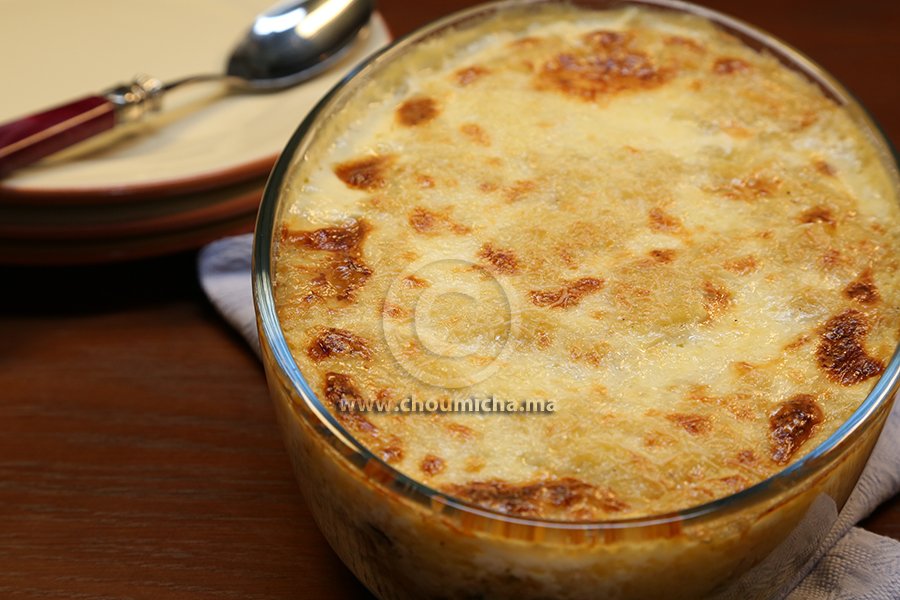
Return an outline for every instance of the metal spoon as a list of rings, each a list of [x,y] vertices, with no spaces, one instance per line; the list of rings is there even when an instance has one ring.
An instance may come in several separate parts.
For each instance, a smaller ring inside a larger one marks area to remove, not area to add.
[[[147,114],[160,110],[163,96],[173,89],[200,82],[221,81],[237,92],[274,92],[293,86],[319,74],[348,49],[360,30],[369,20],[374,9],[374,0],[288,0],[257,16],[251,28],[230,55],[225,73],[190,76],[167,83],[141,75],[131,82],[0,126],[0,178],[42,158],[122,124],[139,121]]]

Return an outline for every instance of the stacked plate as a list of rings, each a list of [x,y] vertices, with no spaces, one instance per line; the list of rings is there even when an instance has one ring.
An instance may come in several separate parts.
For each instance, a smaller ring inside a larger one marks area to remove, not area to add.
[[[280,93],[232,95],[216,84],[171,93],[162,112],[140,124],[100,136],[0,180],[0,264],[71,264],[133,259],[193,248],[226,235],[252,230],[255,213],[268,172],[296,126],[321,97],[356,64],[390,40],[383,20],[377,14],[355,45],[335,66],[311,81]],[[50,0],[36,4],[30,0],[0,0],[0,53],[17,58],[0,62],[0,80],[4,81],[4,95],[0,102],[0,122],[111,87],[141,72],[165,81],[196,73],[214,73],[221,70],[232,47],[244,33],[256,14],[271,6],[273,0],[159,0],[138,4],[101,0]]]

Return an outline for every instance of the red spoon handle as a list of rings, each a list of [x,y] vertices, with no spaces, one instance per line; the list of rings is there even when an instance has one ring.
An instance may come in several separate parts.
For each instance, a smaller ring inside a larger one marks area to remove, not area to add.
[[[51,154],[113,128],[116,123],[116,106],[105,97],[95,95],[84,98],[0,125],[0,179],[17,169],[35,162]]]

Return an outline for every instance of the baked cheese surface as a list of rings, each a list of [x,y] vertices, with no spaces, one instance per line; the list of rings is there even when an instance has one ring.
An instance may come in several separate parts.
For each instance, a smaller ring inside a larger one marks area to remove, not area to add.
[[[757,52],[700,18],[636,9],[605,11],[560,8],[489,20],[418,45],[343,106],[288,179],[276,248],[275,296],[278,315],[296,362],[317,395],[348,431],[385,461],[416,480],[463,500],[515,516],[584,521],[644,516],[682,509],[737,492],[781,470],[823,441],[858,407],[883,371],[898,340],[898,211],[895,179],[854,115],[769,54]],[[473,398],[496,410],[471,411]]]

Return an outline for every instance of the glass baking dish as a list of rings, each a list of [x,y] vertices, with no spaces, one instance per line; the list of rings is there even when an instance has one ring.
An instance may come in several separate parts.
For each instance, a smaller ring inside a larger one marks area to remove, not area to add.
[[[273,294],[276,226],[285,207],[285,192],[292,172],[302,161],[316,161],[315,140],[326,132],[333,117],[355,94],[397,84],[390,65],[418,44],[452,30],[464,30],[498,14],[524,12],[554,0],[497,2],[466,10],[434,22],[373,56],[327,95],[297,129],[274,168],[260,208],[254,245],[253,284],[263,359],[280,426],[302,491],[321,530],[342,560],[379,598],[771,598],[790,588],[816,552],[854,486],[889,413],[897,390],[900,358],[896,352],[878,383],[850,418],[819,446],[779,473],[736,494],[686,510],[640,518],[594,522],[566,522],[512,517],[462,502],[405,476],[368,451],[336,420],[313,392],[294,361],[277,318]],[[757,29],[722,14],[690,4],[668,0],[586,0],[574,4],[600,9],[634,5],[700,15],[754,48],[767,51],[817,85],[827,96],[845,107],[862,130],[869,134],[898,190],[897,164],[889,145],[864,109],[835,79],[797,51]]]

